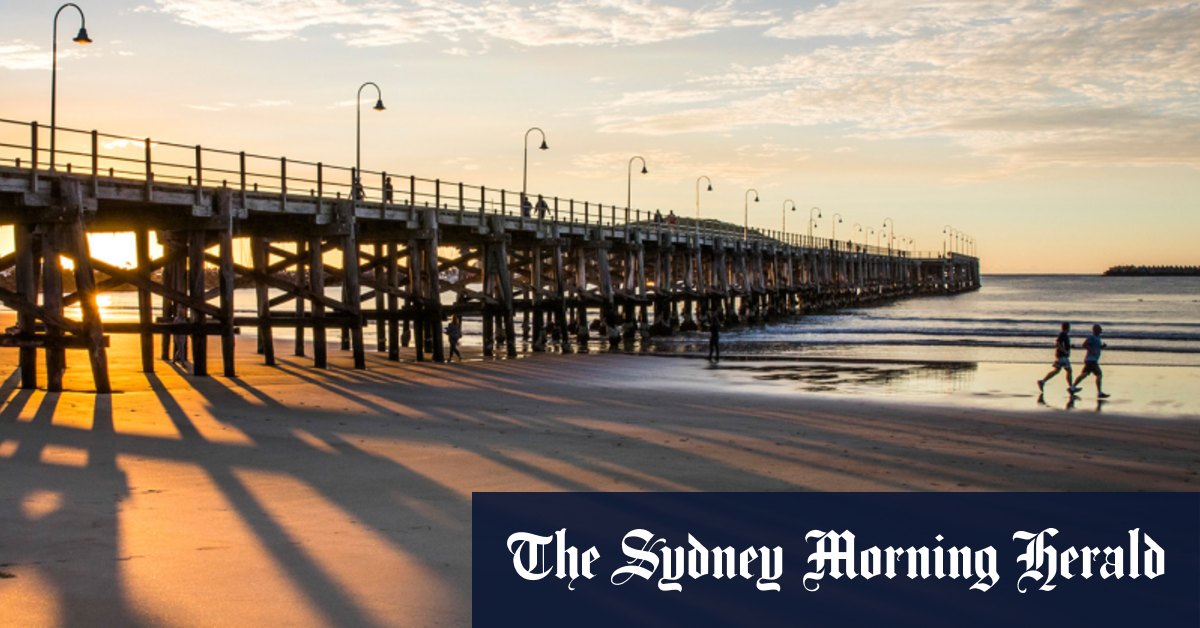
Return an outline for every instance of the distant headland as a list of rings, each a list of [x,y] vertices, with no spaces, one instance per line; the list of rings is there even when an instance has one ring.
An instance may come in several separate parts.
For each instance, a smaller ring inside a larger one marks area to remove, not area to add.
[[[1111,267],[1104,272],[1103,276],[1200,276],[1200,266],[1142,266],[1125,265]]]

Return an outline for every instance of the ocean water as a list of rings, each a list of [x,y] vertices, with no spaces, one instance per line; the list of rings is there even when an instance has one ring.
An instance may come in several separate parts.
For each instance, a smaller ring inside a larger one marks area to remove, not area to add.
[[[1200,418],[1200,277],[985,276],[980,291],[951,296],[907,299],[875,307],[846,310],[723,332],[719,377],[730,386],[759,386],[817,394],[1015,410],[1104,412],[1158,418]],[[1098,399],[1094,378],[1084,381],[1079,396],[1067,393],[1065,374],[1060,374],[1040,392],[1035,382],[1046,375],[1054,358],[1054,343],[1062,321],[1072,323],[1073,362],[1079,374],[1085,352],[1079,347],[1094,323],[1102,325],[1107,348],[1102,355],[1104,391],[1113,395],[1109,400]],[[706,353],[707,337],[701,333],[655,340],[655,347],[662,353],[696,356]]]
[[[723,333],[723,349],[727,355],[930,362],[1051,363],[1054,343],[1062,322],[1071,322],[1073,343],[1077,348],[1094,324],[1101,324],[1108,348],[1101,357],[1104,364],[1155,366],[1200,366],[1200,277],[1002,276],[985,276],[980,291],[951,296],[907,299],[880,306],[810,316]],[[696,338],[676,337],[660,343],[664,349],[695,344]],[[1077,351],[1076,360],[1082,360],[1082,351]]]

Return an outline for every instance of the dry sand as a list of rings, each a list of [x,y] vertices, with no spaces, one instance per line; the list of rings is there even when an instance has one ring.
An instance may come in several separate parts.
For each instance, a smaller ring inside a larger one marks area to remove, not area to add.
[[[464,625],[470,622],[470,509],[472,491],[563,490],[779,490],[1196,490],[1200,460],[1200,425],[1197,421],[890,404],[734,385],[698,360],[602,355],[540,355],[524,359],[445,365],[388,362],[372,353],[367,372],[350,370],[346,353],[332,350],[333,369],[318,372],[281,342],[279,368],[260,367],[251,338],[240,338],[239,378],[193,378],[162,362],[153,377],[137,372],[136,338],[115,336],[111,359],[116,395],[16,390],[15,350],[0,353],[0,509],[0,625]],[[91,379],[83,354],[71,352],[67,388],[86,391]]]

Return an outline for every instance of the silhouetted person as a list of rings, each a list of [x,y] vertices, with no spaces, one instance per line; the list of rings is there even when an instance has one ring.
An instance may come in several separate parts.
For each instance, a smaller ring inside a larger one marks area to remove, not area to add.
[[[1043,378],[1037,381],[1039,390],[1044,390],[1044,385],[1061,371],[1065,369],[1069,393],[1078,392],[1078,388],[1072,384],[1073,372],[1070,362],[1070,353],[1071,349],[1069,333],[1070,323],[1064,322],[1061,327],[1061,331],[1056,340],[1055,349],[1055,359],[1052,370]]]
[[[654,215],[653,219],[655,223],[661,225],[663,222],[663,217],[660,210],[656,209]]]
[[[542,195],[539,193],[537,202],[535,207],[537,214],[538,220],[544,220],[546,213],[550,210]]]
[[[449,355],[446,361],[452,361],[453,357],[457,355],[461,363],[463,358],[458,347],[458,343],[462,336],[461,321],[459,315],[454,315],[446,329],[447,337],[449,345]]]
[[[1079,383],[1090,374],[1094,374],[1096,381],[1097,397],[1101,399],[1109,398],[1109,394],[1102,392],[1102,373],[1099,363],[1101,351],[1108,346],[1101,340],[1102,327],[1098,325],[1093,325],[1092,334],[1085,339],[1083,346],[1086,351],[1084,369],[1074,382],[1074,386],[1077,391]]]
[[[715,310],[710,313],[710,336],[709,343],[708,360],[714,363],[718,363],[720,358],[720,317]]]
[[[393,188],[392,181],[391,177],[386,177],[383,189],[384,202],[389,204],[393,202]]]
[[[522,193],[520,202],[521,206],[521,214],[523,218],[530,218],[532,210],[532,205],[527,196],[523,193]]]

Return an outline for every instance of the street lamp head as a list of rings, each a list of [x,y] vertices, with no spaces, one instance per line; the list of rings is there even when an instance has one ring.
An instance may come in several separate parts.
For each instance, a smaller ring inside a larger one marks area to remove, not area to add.
[[[713,191],[713,188],[710,182],[707,186],[707,191],[709,191],[709,192]]]
[[[379,98],[373,108],[374,110],[378,111],[382,111],[386,109],[383,103],[382,102],[381,98]]]
[[[80,44],[88,44],[93,43],[89,36],[85,27],[81,27],[73,41]]]
[[[539,147],[540,150],[548,150],[548,146],[544,138],[543,139],[540,146]]]
[[[755,202],[759,202],[759,198],[756,192],[754,199]]]
[[[641,174],[648,174],[648,170],[645,165],[644,163],[643,166],[641,170]]]
[[[837,222],[840,224],[841,223],[843,223],[843,221],[841,217],[839,217]]]

